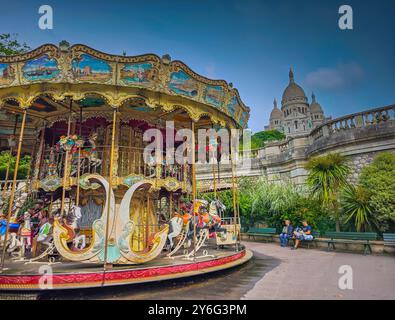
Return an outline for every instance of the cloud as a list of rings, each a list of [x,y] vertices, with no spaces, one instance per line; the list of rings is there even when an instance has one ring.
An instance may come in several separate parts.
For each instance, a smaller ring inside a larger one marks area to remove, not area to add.
[[[306,77],[306,83],[313,88],[329,90],[334,90],[341,89],[347,87],[353,86],[359,83],[364,79],[365,75],[364,71],[358,63],[354,62],[348,63],[340,63],[335,67],[332,68],[328,67],[323,67],[309,73]]]

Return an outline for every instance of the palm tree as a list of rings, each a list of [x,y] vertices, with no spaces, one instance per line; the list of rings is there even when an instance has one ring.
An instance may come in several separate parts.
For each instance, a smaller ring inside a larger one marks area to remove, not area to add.
[[[366,231],[367,227],[371,227],[372,223],[376,224],[372,216],[373,208],[370,203],[370,198],[371,194],[367,189],[361,186],[356,187],[349,185],[342,191],[341,201],[343,212],[346,216],[346,223],[352,219],[353,219],[358,232],[362,231]]]
[[[336,231],[340,231],[340,217],[338,195],[339,191],[344,187],[348,185],[347,178],[350,172],[350,168],[347,163],[346,158],[338,153],[331,153],[327,155],[310,159],[304,168],[309,171],[309,174],[306,183],[310,187],[312,196],[318,199],[323,207],[327,207],[333,212],[336,222]]]

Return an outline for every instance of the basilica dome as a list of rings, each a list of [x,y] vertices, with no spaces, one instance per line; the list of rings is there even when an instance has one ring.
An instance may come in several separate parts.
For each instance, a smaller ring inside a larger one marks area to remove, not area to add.
[[[311,113],[322,113],[322,114],[324,113],[323,110],[321,106],[316,100],[315,94],[313,92],[312,97],[312,102],[310,106],[310,109]]]
[[[278,110],[277,103],[277,102],[278,101],[274,100],[274,105],[270,115],[270,120],[274,120],[275,118],[275,120],[283,118],[282,117],[282,113],[279,108]]]
[[[297,101],[300,102],[307,102],[307,98],[304,91],[299,85],[295,83],[294,79],[294,75],[292,69],[291,69],[289,73],[289,84],[284,91],[282,98],[282,104],[283,106],[291,102]]]

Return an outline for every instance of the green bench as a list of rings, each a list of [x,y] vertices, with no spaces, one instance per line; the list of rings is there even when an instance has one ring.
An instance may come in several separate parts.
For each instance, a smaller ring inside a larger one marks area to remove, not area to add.
[[[256,236],[264,237],[268,237],[272,239],[273,239],[273,237],[276,233],[276,228],[249,228],[246,234],[248,235],[249,239],[252,237],[255,239]]]
[[[395,246],[395,233],[383,233],[384,246]]]
[[[369,232],[328,232],[324,234],[330,240],[327,240],[328,244],[328,251],[332,249],[335,250],[335,243],[341,243],[360,244],[364,244],[364,254],[373,253],[369,241],[377,240],[377,233]]]
[[[240,231],[242,233],[246,233],[248,230],[249,229],[248,226],[241,226]]]

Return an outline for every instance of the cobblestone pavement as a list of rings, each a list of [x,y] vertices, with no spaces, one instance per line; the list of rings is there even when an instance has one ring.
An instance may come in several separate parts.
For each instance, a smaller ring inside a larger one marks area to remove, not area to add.
[[[277,244],[249,242],[245,242],[246,246],[254,252],[279,261],[278,265],[267,272],[241,299],[368,299],[395,299],[395,256],[381,256],[334,252],[329,252],[312,249],[299,249],[294,251],[289,248],[282,248]],[[339,267],[345,265],[351,266],[353,278],[353,290],[341,290],[338,285],[340,276]]]

